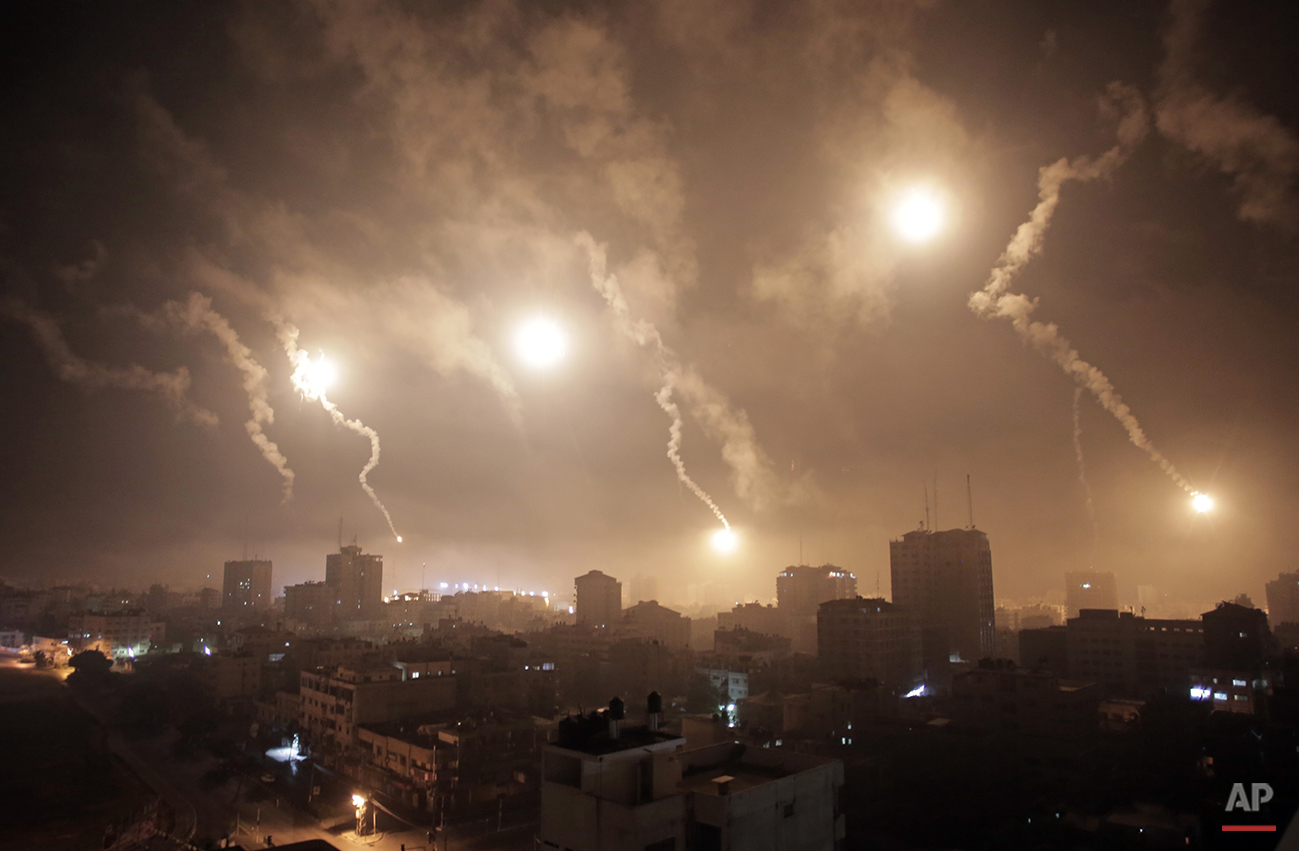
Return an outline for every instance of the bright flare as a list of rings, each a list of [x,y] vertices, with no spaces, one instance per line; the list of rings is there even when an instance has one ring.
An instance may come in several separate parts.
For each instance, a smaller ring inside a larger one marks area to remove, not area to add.
[[[1191,505],[1194,511],[1198,513],[1207,513],[1213,510],[1216,504],[1214,499],[1210,496],[1206,494],[1197,492],[1192,496]]]
[[[516,351],[524,362],[535,369],[547,369],[558,363],[565,355],[567,346],[565,337],[559,326],[549,318],[539,317],[528,321],[519,328],[515,340]]]
[[[941,229],[945,222],[945,213],[939,198],[931,191],[915,189],[900,198],[893,210],[892,221],[894,228],[903,239],[915,243],[922,243],[931,240]]]
[[[722,555],[729,555],[735,552],[739,544],[738,536],[729,528],[724,528],[716,531],[711,537],[711,545],[714,551]]]
[[[305,386],[299,388],[311,399],[321,399],[337,378],[337,372],[332,363],[321,353],[315,361],[307,360],[307,366],[303,379]]]
[[[402,540],[402,536],[398,535],[397,534],[396,539],[397,543],[402,543],[403,539]]]

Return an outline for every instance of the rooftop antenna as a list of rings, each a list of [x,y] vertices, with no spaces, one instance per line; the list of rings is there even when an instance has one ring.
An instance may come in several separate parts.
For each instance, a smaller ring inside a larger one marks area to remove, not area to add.
[[[803,539],[800,533],[799,540],[799,558],[798,563],[800,567],[804,564],[803,557]]]
[[[932,531],[930,524],[930,515],[927,483],[922,482],[922,488],[924,492],[925,522],[925,529],[928,531]]]
[[[341,553],[342,547],[343,519],[341,513],[340,516],[338,526],[338,547]]]
[[[243,549],[242,560],[247,561],[248,559],[248,516],[246,513],[243,540]]]
[[[970,481],[970,474],[967,472],[967,503],[969,515],[969,528],[974,529],[974,522],[972,508],[972,491]]]

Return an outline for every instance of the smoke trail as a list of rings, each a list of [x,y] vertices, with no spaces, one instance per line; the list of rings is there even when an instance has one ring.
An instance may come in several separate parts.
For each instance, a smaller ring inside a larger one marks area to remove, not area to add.
[[[157,393],[174,413],[177,421],[188,420],[204,426],[216,426],[219,421],[216,414],[190,401],[186,395],[190,382],[189,370],[182,365],[173,372],[154,372],[136,364],[125,367],[112,367],[88,361],[75,354],[67,344],[57,320],[15,299],[0,302],[0,313],[28,325],[52,370],[61,380],[93,390],[109,387]]]
[[[1084,492],[1087,511],[1092,532],[1092,562],[1094,558],[1098,537],[1098,527],[1092,490],[1086,472],[1086,467],[1082,444],[1081,411],[1081,400],[1085,389],[1080,386],[1075,386],[1072,411],[1073,417],[1073,441],[1078,469],[1078,478]]]
[[[668,374],[664,385],[655,395],[656,401],[672,420],[667,454],[676,469],[679,480],[683,483],[702,501],[707,505],[726,529],[730,529],[729,522],[713,500],[688,474],[680,454],[683,421],[678,407],[671,397],[674,385],[674,377]]]
[[[294,369],[292,380],[295,386],[304,397],[319,401],[337,425],[347,428],[367,438],[371,447],[371,456],[361,470],[358,478],[362,488],[383,515],[398,543],[402,543],[402,536],[397,533],[390,514],[368,482],[368,475],[380,461],[380,442],[377,432],[360,421],[346,418],[326,396],[325,382],[320,374],[320,360],[314,365],[308,354],[297,346],[299,331],[295,326],[282,320],[276,320],[277,334]]]
[[[1111,382],[1100,369],[1082,359],[1054,323],[1043,323],[1030,318],[1038,303],[1023,294],[1008,292],[1011,281],[1033,256],[1041,252],[1045,234],[1059,201],[1062,184],[1070,180],[1084,182],[1107,176],[1123,162],[1148,132],[1148,119],[1142,98],[1134,88],[1111,82],[1103,104],[1106,108],[1123,110],[1117,131],[1118,143],[1095,160],[1085,156],[1070,160],[1064,158],[1040,170],[1039,178],[1039,201],[1027,222],[1021,224],[993,270],[983,290],[973,293],[968,302],[971,311],[985,318],[1007,318],[1021,338],[1058,364],[1081,387],[1088,390],[1125,428],[1132,443],[1143,450],[1171,479],[1188,492],[1195,492],[1192,487],[1154,446]]]
[[[639,345],[652,350],[664,384],[655,394],[655,400],[671,420],[667,455],[675,468],[679,480],[707,506],[729,531],[729,522],[709,494],[689,476],[680,453],[683,423],[680,409],[672,398],[672,393],[682,374],[682,368],[674,353],[665,344],[657,328],[651,323],[642,319],[632,320],[629,307],[615,276],[607,273],[605,250],[586,232],[580,232],[576,238],[577,243],[588,252],[592,284],[612,310],[615,324],[619,331]]]
[[[268,371],[253,358],[251,351],[241,340],[227,320],[213,309],[211,299],[195,291],[185,303],[170,301],[163,306],[161,321],[193,333],[206,330],[215,336],[225,347],[228,360],[244,375],[243,387],[247,396],[251,415],[244,425],[249,437],[265,459],[276,469],[283,479],[283,501],[287,502],[292,496],[295,475],[278,446],[265,435],[262,425],[274,423],[274,412],[268,400],[267,387]],[[159,321],[158,317],[137,313],[137,318],[147,323]]]

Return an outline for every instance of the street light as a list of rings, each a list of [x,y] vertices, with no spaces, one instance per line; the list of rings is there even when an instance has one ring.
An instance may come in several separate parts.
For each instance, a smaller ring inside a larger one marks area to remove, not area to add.
[[[352,794],[352,802],[356,810],[356,828],[355,832],[357,836],[364,835],[363,830],[363,819],[367,802],[366,798],[358,794]]]

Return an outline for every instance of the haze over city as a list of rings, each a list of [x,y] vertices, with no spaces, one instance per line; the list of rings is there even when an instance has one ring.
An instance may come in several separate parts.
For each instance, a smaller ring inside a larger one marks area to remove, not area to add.
[[[5,582],[218,587],[222,562],[253,555],[274,560],[276,588],[317,577],[341,538],[384,556],[385,584],[401,591],[448,581],[571,593],[573,577],[596,567],[621,576],[655,575],[665,603],[694,604],[689,586],[713,583],[734,599],[770,599],[781,566],[829,562],[856,573],[863,592],[890,594],[888,542],[926,522],[938,530],[974,524],[992,540],[997,598],[1031,600],[1059,591],[1066,570],[1113,571],[1125,606],[1148,584],[1196,609],[1246,591],[1257,600],[1296,549],[1294,291],[1296,116],[1282,41],[1294,11],[1218,4],[766,4],[668,2],[645,4],[245,4],[52,7],[18,3],[6,11],[1,252],[4,284],[3,563]],[[1116,419],[1117,401],[1028,324],[1026,305],[1106,377],[1136,420]],[[971,303],[980,291],[1028,301]],[[1214,499],[1213,511],[1194,510],[1192,491]]]

